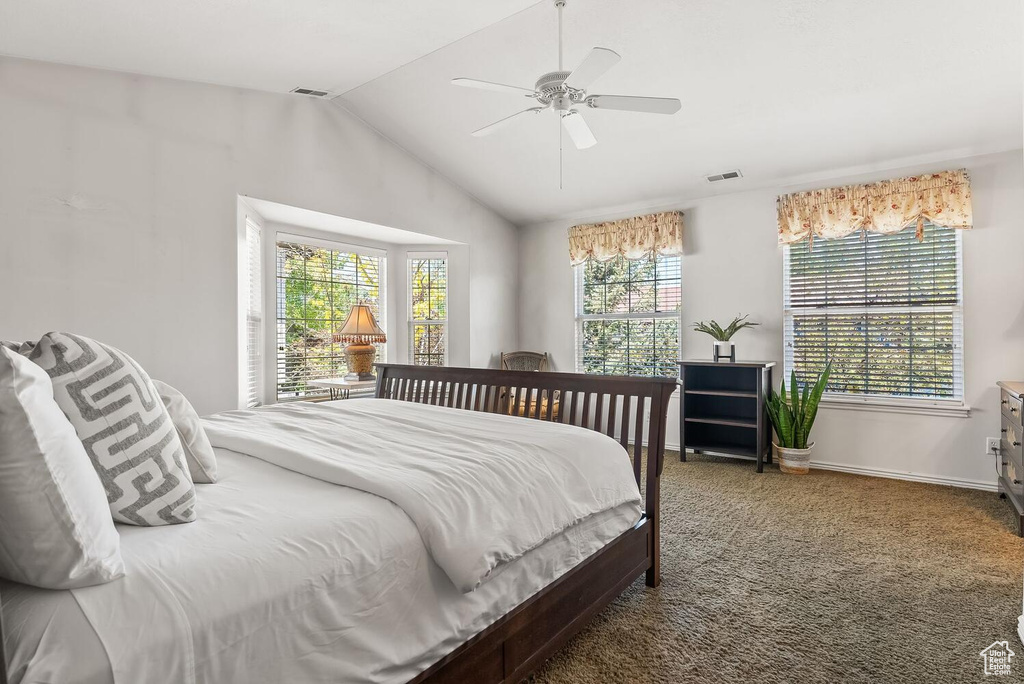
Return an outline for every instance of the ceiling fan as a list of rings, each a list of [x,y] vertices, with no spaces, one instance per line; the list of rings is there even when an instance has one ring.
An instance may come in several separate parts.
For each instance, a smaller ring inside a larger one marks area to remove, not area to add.
[[[467,78],[456,78],[451,81],[453,85],[512,93],[535,99],[539,105],[511,115],[473,132],[474,137],[488,135],[529,114],[536,114],[550,109],[558,113],[563,125],[578,150],[592,147],[597,141],[580,110],[586,108],[665,114],[674,114],[680,110],[682,104],[678,99],[595,94],[590,96],[587,91],[590,85],[618,62],[622,57],[608,48],[594,47],[582,63],[571,71],[563,71],[562,12],[567,0],[553,0],[558,12],[559,51],[557,71],[546,73],[537,80],[533,89]]]

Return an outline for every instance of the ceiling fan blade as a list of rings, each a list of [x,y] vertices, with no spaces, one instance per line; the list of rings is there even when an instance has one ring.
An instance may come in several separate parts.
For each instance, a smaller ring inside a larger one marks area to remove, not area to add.
[[[565,80],[565,85],[575,89],[585,90],[589,85],[616,64],[622,58],[616,52],[605,48],[595,47],[583,61]]]
[[[570,110],[561,114],[561,121],[573,142],[578,149],[585,149],[594,146],[597,142],[595,137],[589,126],[581,114],[575,110]]]
[[[535,107],[517,113],[504,118],[473,132],[472,135],[476,137],[480,137],[488,135],[512,122],[514,120],[523,115],[530,113],[538,113],[547,109],[547,107]]]
[[[663,98],[605,95],[593,95],[586,98],[585,103],[592,108],[663,114],[673,114],[679,111],[681,107],[680,100],[673,98]]]
[[[536,94],[534,90],[520,87],[467,78],[455,78],[451,80],[452,85],[503,92],[509,92],[522,95],[533,96]]]

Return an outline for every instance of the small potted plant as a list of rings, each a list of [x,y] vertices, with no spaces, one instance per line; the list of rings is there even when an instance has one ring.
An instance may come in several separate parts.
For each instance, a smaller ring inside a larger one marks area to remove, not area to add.
[[[721,358],[728,358],[735,361],[735,348],[730,339],[740,330],[744,328],[757,326],[759,323],[746,321],[750,314],[737,316],[724,328],[714,320],[694,322],[693,330],[710,335],[714,340],[714,360]]]
[[[814,422],[820,401],[827,384],[831,368],[830,361],[812,385],[804,385],[802,394],[798,389],[795,371],[791,375],[790,393],[788,398],[784,379],[778,394],[770,390],[767,405],[768,414],[777,438],[773,443],[773,451],[782,472],[796,474],[806,474],[809,470],[810,455],[814,446],[813,442],[808,442],[809,434]]]

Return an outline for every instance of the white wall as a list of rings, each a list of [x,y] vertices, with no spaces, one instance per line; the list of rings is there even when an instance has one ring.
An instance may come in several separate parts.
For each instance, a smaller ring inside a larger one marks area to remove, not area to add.
[[[898,168],[866,176],[831,178],[806,186],[782,187],[655,206],[636,205],[630,212],[529,226],[522,230],[520,249],[520,344],[524,348],[551,352],[556,370],[574,369],[573,277],[568,263],[566,229],[572,224],[678,208],[685,212],[682,322],[748,313],[763,326],[736,336],[740,358],[776,360],[776,386],[780,378],[782,357],[782,250],[776,244],[775,198],[779,193],[958,167],[970,169],[976,228],[964,236],[965,342],[966,401],[973,407],[971,418],[959,418],[821,409],[815,429],[816,461],[883,475],[887,472],[984,487],[995,487],[995,457],[985,454],[984,437],[999,435],[999,404],[995,381],[1024,378],[1024,287],[1019,276],[1024,248],[1024,172],[1019,151],[910,168]],[[710,339],[683,326],[682,344],[684,357],[710,358]],[[672,414],[668,442],[678,444],[677,412]]]
[[[154,375],[180,387],[203,413],[237,406],[237,195],[246,195],[467,243],[469,285],[454,297],[466,297],[472,326],[465,358],[474,365],[488,365],[502,349],[516,347],[517,229],[455,186],[333,104],[310,99],[0,57],[0,339],[33,339],[49,330],[68,330],[102,339],[129,352]]]

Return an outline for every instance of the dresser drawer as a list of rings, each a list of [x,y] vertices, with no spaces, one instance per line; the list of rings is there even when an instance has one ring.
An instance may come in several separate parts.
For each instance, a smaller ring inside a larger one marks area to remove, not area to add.
[[[1010,457],[1002,456],[1001,474],[1005,481],[1004,487],[1009,487],[1008,493],[1014,496],[1018,502],[1024,501],[1024,469]]]
[[[1021,445],[1024,440],[1024,429],[1004,414],[1001,418],[1001,437],[1000,452],[1004,459],[1011,458],[1021,467],[1024,462],[1024,446]]]
[[[1003,416],[1008,418],[1018,425],[1022,424],[1021,414],[1022,412],[1022,403],[1021,399],[1017,398],[1005,390],[1001,391],[1001,409]]]

